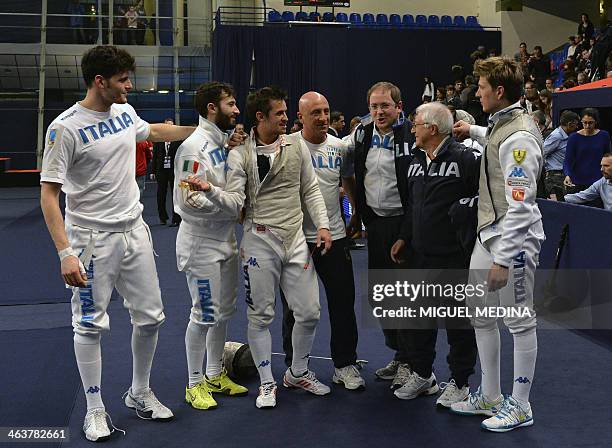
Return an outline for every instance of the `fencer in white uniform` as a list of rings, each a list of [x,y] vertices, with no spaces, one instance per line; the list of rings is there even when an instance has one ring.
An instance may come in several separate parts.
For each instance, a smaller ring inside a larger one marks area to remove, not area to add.
[[[195,175],[220,188],[225,188],[226,161],[228,133],[235,125],[239,112],[232,87],[225,83],[209,82],[201,85],[196,93],[196,108],[200,116],[199,125],[191,136],[181,144],[176,154],[173,193],[175,212],[183,218],[177,235],[176,252],[178,269],[186,274],[192,305],[185,338],[188,372],[188,385],[185,392],[185,400],[196,409],[213,409],[218,406],[211,393],[222,393],[233,396],[246,394],[248,390],[232,381],[223,367],[223,355],[228,322],[236,310],[238,259],[235,231],[236,215],[223,210],[211,203],[203,192],[189,190],[179,180],[189,175]],[[207,352],[206,375],[203,371],[203,360]]]
[[[141,215],[143,207],[139,200],[139,191],[135,179],[135,145],[139,140],[168,141],[185,139],[194,128],[165,125],[150,125],[141,119],[127,102],[127,95],[132,87],[128,73],[134,69],[134,58],[125,51],[112,46],[97,46],[86,52],[82,59],[83,76],[88,88],[86,98],[61,114],[48,128],[41,175],[41,205],[48,228],[59,254],[64,281],[72,290],[72,323],[74,330],[74,349],[87,403],[87,412],[83,428],[87,440],[98,441],[111,437],[102,397],[100,333],[109,329],[108,305],[114,287],[120,293],[130,314],[132,326],[133,381],[125,396],[125,404],[144,418],[169,421],[174,414],[155,397],[149,386],[151,366],[157,342],[159,325],[165,321],[150,232]],[[59,205],[60,188],[66,195],[66,216],[64,224]]]

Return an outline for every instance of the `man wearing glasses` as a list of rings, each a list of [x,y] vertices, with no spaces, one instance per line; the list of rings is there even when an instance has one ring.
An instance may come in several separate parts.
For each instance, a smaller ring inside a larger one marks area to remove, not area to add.
[[[391,260],[390,253],[391,247],[397,239],[403,216],[405,176],[401,175],[411,158],[411,149],[415,140],[411,130],[412,124],[403,118],[400,88],[389,82],[378,82],[369,89],[367,97],[372,123],[358,126],[349,140],[349,148],[354,147],[356,186],[355,211],[347,228],[347,234],[351,235],[360,230],[362,220],[368,233],[368,269],[394,269],[406,266],[402,264],[396,264]],[[387,366],[377,370],[376,374],[380,379],[393,380],[392,388],[399,388],[407,381],[410,375],[407,350],[406,330],[383,329],[386,345],[395,352],[394,358]]]

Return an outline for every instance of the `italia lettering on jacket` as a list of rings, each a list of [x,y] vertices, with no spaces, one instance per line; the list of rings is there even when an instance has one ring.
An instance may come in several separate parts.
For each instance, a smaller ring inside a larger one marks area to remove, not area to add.
[[[461,177],[460,171],[458,163],[454,161],[450,162],[445,161],[440,163],[434,162],[431,163],[428,169],[428,176],[433,177],[437,176],[440,177]],[[421,164],[413,164],[408,167],[407,177],[418,177],[424,175],[424,170]]]
[[[84,144],[88,143],[92,140],[96,141],[109,135],[113,135],[122,131],[133,125],[133,119],[126,111],[119,116],[116,116],[109,119],[101,121],[95,124],[78,129],[79,134]]]

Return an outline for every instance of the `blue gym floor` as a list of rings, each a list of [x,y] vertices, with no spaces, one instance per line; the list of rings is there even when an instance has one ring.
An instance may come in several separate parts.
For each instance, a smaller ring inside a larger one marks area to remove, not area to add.
[[[102,338],[104,403],[116,426],[128,431],[125,436],[116,432],[106,445],[130,447],[204,446],[211,447],[355,447],[360,445],[441,447],[446,446],[495,447],[610,447],[609,372],[612,362],[612,350],[571,331],[540,330],[538,361],[532,395],[535,425],[504,434],[485,433],[479,428],[480,419],[456,416],[436,409],[434,396],[404,402],[394,397],[388,383],[374,380],[374,370],[388,362],[392,353],[384,346],[381,331],[358,318],[360,326],[358,357],[370,361],[361,372],[368,384],[365,391],[353,392],[334,386],[330,395],[321,397],[279,387],[277,408],[261,411],[254,406],[258,383],[254,377],[245,384],[251,389],[247,397],[220,397],[218,410],[197,412],[184,402],[186,371],[184,336],[190,304],[184,275],[176,271],[174,245],[177,229],[158,224],[155,200],[155,184],[149,183],[145,195],[145,219],[152,227],[158,270],[167,319],[161,330],[151,381],[157,396],[176,413],[174,422],[162,423],[143,421],[123,405],[121,396],[131,383],[130,323],[119,297],[110,304],[111,332]],[[72,447],[91,446],[81,432],[86,405],[73,355],[68,292],[59,278],[59,263],[39,209],[38,188],[0,189],[0,262],[3,274],[0,279],[0,426],[70,426],[71,440],[63,445]],[[324,292],[321,288],[322,316],[312,354],[321,357],[329,357],[329,329]],[[229,328],[229,340],[246,342],[245,294],[240,290],[238,311]],[[367,272],[366,250],[352,252],[358,293],[356,309],[359,315]],[[511,392],[512,341],[503,329],[502,367],[504,392]],[[439,335],[435,369],[439,382],[448,380],[445,334]],[[330,384],[334,368],[330,360],[313,358],[310,365],[324,383]],[[283,356],[273,356],[273,370],[279,385],[284,371]],[[272,329],[274,352],[281,352],[280,322],[277,318]],[[480,378],[478,372],[470,382],[476,387]]]

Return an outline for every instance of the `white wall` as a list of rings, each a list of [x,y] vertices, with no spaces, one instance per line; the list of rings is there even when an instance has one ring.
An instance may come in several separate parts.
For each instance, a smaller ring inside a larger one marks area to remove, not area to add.
[[[520,42],[527,42],[529,52],[533,51],[533,46],[538,45],[542,47],[544,53],[554,49],[567,42],[568,35],[576,34],[578,23],[554,15],[530,8],[524,7],[522,11],[501,13],[502,41],[502,53],[508,55],[514,55],[518,50]]]

